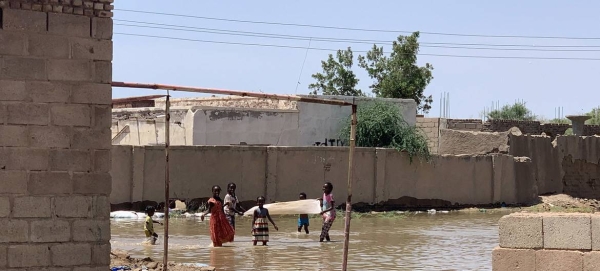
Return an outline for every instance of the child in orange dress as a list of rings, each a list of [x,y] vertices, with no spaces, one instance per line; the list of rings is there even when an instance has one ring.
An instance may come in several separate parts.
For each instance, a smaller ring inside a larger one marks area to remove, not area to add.
[[[223,243],[232,242],[235,234],[234,230],[229,223],[224,213],[223,208],[223,201],[220,197],[221,189],[218,185],[214,185],[212,189],[213,196],[208,201],[208,210],[201,215],[201,221],[204,221],[205,215],[210,212],[211,213],[210,222],[210,226],[212,245],[215,247],[221,247]]]

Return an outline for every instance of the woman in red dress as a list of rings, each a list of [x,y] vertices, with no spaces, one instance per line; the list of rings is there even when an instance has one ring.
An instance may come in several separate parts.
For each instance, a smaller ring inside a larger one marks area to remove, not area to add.
[[[210,212],[211,214],[210,219],[210,223],[211,239],[214,247],[221,247],[223,243],[232,242],[234,238],[235,231],[231,226],[225,216],[223,209],[223,201],[220,197],[221,189],[218,185],[214,185],[212,189],[213,196],[208,201],[208,210],[201,215],[201,220],[203,221],[206,214]]]

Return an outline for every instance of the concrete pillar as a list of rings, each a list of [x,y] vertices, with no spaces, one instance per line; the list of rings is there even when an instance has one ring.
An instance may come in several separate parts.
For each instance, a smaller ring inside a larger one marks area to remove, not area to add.
[[[109,264],[110,243],[109,204],[108,197],[111,191],[110,160],[110,147],[112,52],[112,0],[62,1],[18,0],[14,1],[0,0],[0,229],[0,270],[106,270]]]
[[[571,115],[565,117],[569,119],[572,121],[572,126],[573,134],[577,136],[582,136],[584,135],[584,131],[585,121],[591,118],[590,116],[582,115]]]

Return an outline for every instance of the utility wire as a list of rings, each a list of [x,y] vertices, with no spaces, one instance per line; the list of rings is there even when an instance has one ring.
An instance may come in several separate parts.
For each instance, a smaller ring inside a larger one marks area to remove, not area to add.
[[[280,45],[272,44],[250,43],[232,42],[208,40],[191,39],[185,38],[172,37],[148,35],[129,33],[117,33],[114,35],[118,35],[155,38],[160,39],[175,40],[196,42],[220,44],[236,45],[280,48],[297,49],[302,49],[306,51],[307,47],[296,46]],[[488,56],[466,55],[438,54],[419,53],[418,55],[428,56],[445,57],[468,58],[493,59],[518,59],[541,60],[572,60],[595,61],[600,61],[600,58],[583,58],[561,57],[532,57],[510,56]],[[337,51],[336,49],[320,48],[312,47],[308,50],[331,51]],[[365,53],[369,51],[355,51],[353,52]]]
[[[323,38],[314,38],[303,36],[282,35],[265,33],[253,32],[234,31],[214,29],[202,30],[193,30],[196,29],[208,29],[206,28],[198,28],[183,26],[174,26],[185,28],[185,29],[166,27],[150,26],[140,25],[122,24],[116,23],[115,26],[120,26],[144,28],[170,30],[203,33],[207,33],[224,35],[243,36],[278,39],[293,40],[302,40],[331,42],[335,42],[363,44],[386,43],[390,43],[390,41],[375,41],[361,40],[345,39]],[[495,48],[473,47],[438,45],[429,45],[426,43],[419,43],[421,47],[439,48],[458,49],[483,50],[508,51],[536,51],[559,52],[600,52],[600,49],[552,49],[540,48],[536,49],[532,48]],[[188,28],[194,28],[192,29],[186,29]]]
[[[355,41],[361,43],[389,43],[389,40],[379,40],[357,39],[338,38],[320,37],[303,36],[279,34],[256,32],[243,31],[223,29],[208,28],[188,26],[157,23],[149,22],[114,19],[114,21],[121,22],[133,23],[151,25],[165,26],[189,29],[204,30],[228,33],[233,33],[252,34],[272,36],[288,37],[293,38],[317,40],[322,41],[341,41],[348,42]],[[600,48],[600,45],[543,45],[521,44],[500,44],[478,43],[458,43],[436,42],[419,42],[420,44],[443,45],[475,46],[507,47],[520,47],[561,48]],[[125,24],[115,24],[118,25],[127,25]]]
[[[274,25],[286,26],[303,27],[342,30],[353,31],[373,32],[394,33],[412,33],[416,31],[396,30],[374,29],[342,27],[335,26],[315,25],[306,24],[286,23],[279,22],[259,21],[244,20],[221,18],[201,16],[168,13],[145,11],[122,9],[115,9],[119,11],[137,13],[158,15],[180,17],[199,19],[243,23]],[[600,40],[600,37],[577,37],[555,36],[537,36],[515,35],[498,35],[476,34],[452,33],[419,31],[419,33],[430,35],[457,36],[462,37],[475,37],[498,38],[512,38],[535,39],[556,39],[579,40]]]

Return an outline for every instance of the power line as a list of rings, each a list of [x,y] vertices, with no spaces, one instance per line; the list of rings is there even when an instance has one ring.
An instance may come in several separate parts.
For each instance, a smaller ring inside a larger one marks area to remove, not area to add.
[[[238,45],[248,46],[269,47],[281,48],[296,49],[301,49],[306,50],[308,47],[282,45],[270,44],[250,43],[232,42],[192,39],[184,38],[172,37],[148,35],[128,33],[114,33],[115,35],[119,35],[143,37],[163,39],[209,43],[219,44]],[[437,54],[419,53],[419,55],[428,56],[445,57],[468,58],[495,59],[518,59],[541,60],[573,60],[596,61],[600,61],[600,58],[581,58],[559,57],[531,57],[509,56],[487,56],[465,55]],[[312,47],[308,50],[331,51],[337,51],[336,49],[320,48]],[[353,52],[365,53],[369,51],[355,51]]]
[[[417,31],[395,30],[375,29],[343,27],[333,26],[318,25],[302,24],[277,22],[259,21],[243,20],[211,17],[190,15],[157,12],[121,9],[115,9],[118,11],[137,13],[158,15],[180,17],[199,19],[232,22],[243,23],[288,26],[329,29],[353,31],[373,32],[392,33],[412,33]],[[430,35],[456,36],[463,37],[474,37],[497,38],[513,38],[536,39],[556,39],[579,40],[600,40],[600,37],[576,37],[554,36],[537,36],[515,35],[497,35],[475,34],[454,33],[434,32],[419,31],[420,33]]]
[[[279,34],[255,32],[221,29],[198,27],[178,25],[157,23],[151,22],[137,21],[114,19],[114,21],[142,24],[164,26],[189,29],[213,31],[229,33],[254,34],[258,35],[277,36],[295,38],[308,40],[331,41],[339,41],[350,42],[355,41],[358,43],[387,43],[391,41],[387,40],[380,40],[358,39],[336,38],[303,36]],[[542,45],[520,44],[500,44],[478,43],[458,43],[436,42],[419,42],[420,44],[431,45],[447,45],[470,46],[479,46],[502,47],[517,47],[550,48],[600,48],[600,45]],[[114,24],[117,25],[127,25],[125,24]],[[132,24],[127,26],[133,26]]]
[[[216,29],[171,25],[171,26],[185,28],[185,29],[166,27],[140,25],[122,24],[114,24],[120,26],[145,28],[169,30],[203,33],[207,33],[224,35],[243,36],[267,38],[293,40],[311,40],[329,42],[357,43],[361,44],[386,43],[391,43],[388,41],[375,41],[348,39],[324,38],[315,38],[304,36],[298,36],[274,34],[255,32],[235,31]],[[438,45],[429,45],[426,43],[420,43],[420,47],[456,49],[483,50],[508,51],[530,51],[563,52],[600,52],[600,49],[551,49],[539,48],[535,49],[531,48],[495,48],[473,47]],[[155,23],[140,22],[136,23],[154,24]],[[114,20],[117,21],[126,21],[124,20]],[[159,26],[163,24],[155,24]]]

